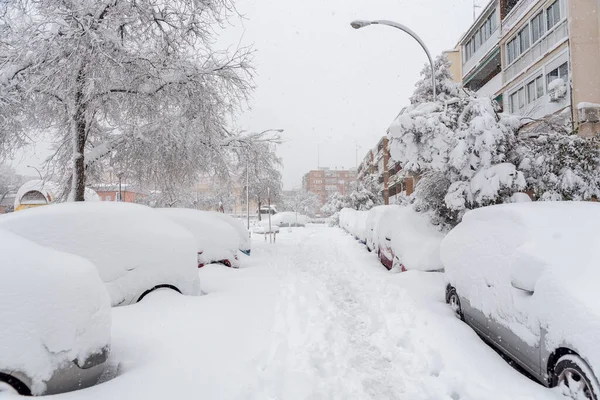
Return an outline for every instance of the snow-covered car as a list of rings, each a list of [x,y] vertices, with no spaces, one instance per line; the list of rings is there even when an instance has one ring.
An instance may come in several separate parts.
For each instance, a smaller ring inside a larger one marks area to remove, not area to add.
[[[272,216],[272,223],[280,227],[304,227],[309,221],[308,217],[299,213],[293,212],[280,212]]]
[[[362,244],[366,244],[367,235],[366,226],[366,222],[368,214],[368,211],[359,211],[349,208],[345,208],[340,211],[340,226],[349,233],[357,240]]]
[[[395,206],[380,205],[382,206],[375,206],[368,212],[365,224],[366,232],[366,245],[369,252],[376,250],[374,239],[374,230],[385,210]]]
[[[600,290],[600,270],[597,263],[600,258],[600,233],[597,226],[600,216],[600,204],[577,202],[535,202],[497,205],[470,211],[463,218],[462,222],[449,233],[442,243],[441,255],[447,276],[446,300],[457,315],[495,347],[522,367],[540,382],[549,387],[560,385],[573,399],[599,399],[600,391],[597,378],[600,371]]]
[[[109,293],[113,306],[133,304],[152,291],[161,288],[168,288],[187,295],[198,295],[200,288],[196,265],[196,246],[193,234],[149,207],[129,203],[111,202],[77,202],[48,205],[0,217],[0,229],[6,229],[44,246],[84,257],[94,264]]]
[[[381,212],[373,230],[372,239],[373,247],[382,263],[388,270],[397,267],[402,271],[410,270],[433,271],[441,271],[443,267],[440,256],[440,246],[445,234],[430,222],[428,215],[416,211],[410,206],[402,206],[392,205],[387,207]]]
[[[9,392],[30,395],[54,394],[84,388],[95,384],[104,370],[109,350],[111,326],[110,299],[94,265],[86,259],[42,246],[0,228],[0,362],[0,398],[3,392]]]
[[[227,223],[236,230],[238,235],[240,244],[239,250],[243,253],[247,255],[251,255],[251,242],[250,235],[248,230],[242,221],[227,214],[222,213],[218,212],[209,212],[213,215]]]
[[[197,267],[199,268],[209,264],[218,263],[229,267],[238,268],[240,265],[237,253],[240,246],[240,242],[238,232],[227,222],[212,212],[192,209],[172,208],[157,209],[162,215],[171,219],[193,234],[195,238],[197,259]]]

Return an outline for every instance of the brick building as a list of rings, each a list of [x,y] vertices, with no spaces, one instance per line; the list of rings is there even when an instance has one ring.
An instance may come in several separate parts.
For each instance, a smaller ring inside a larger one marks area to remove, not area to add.
[[[329,196],[336,192],[344,195],[351,192],[356,184],[357,174],[356,169],[344,170],[333,170],[329,168],[320,168],[317,170],[313,170],[304,175],[302,184],[304,190],[316,194],[319,198],[321,202],[321,207],[325,204]]]
[[[128,202],[133,203],[146,195],[141,193],[131,185],[127,184],[122,184],[120,189],[118,184],[101,184],[92,186],[100,198],[101,201],[119,201],[120,193],[122,196],[122,202]]]
[[[395,162],[390,156],[389,147],[389,140],[385,136],[380,139],[375,148],[369,150],[358,168],[358,181],[368,188],[375,188],[382,199],[384,204],[396,204],[397,196],[403,193],[409,196],[412,192],[414,187],[413,178],[404,174],[399,163]]]

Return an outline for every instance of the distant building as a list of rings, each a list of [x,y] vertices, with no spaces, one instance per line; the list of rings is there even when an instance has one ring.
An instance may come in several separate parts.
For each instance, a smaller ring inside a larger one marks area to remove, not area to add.
[[[134,203],[138,201],[147,195],[142,193],[132,185],[128,184],[122,184],[120,189],[118,183],[116,184],[100,184],[92,186],[100,198],[101,201],[120,201]],[[122,196],[122,199],[119,197]]]
[[[303,183],[303,189],[318,196],[323,207],[330,195],[337,192],[343,195],[350,193],[355,187],[357,180],[357,173],[355,169],[345,170],[333,170],[329,168],[320,168],[317,170],[313,170],[304,175],[302,185]]]

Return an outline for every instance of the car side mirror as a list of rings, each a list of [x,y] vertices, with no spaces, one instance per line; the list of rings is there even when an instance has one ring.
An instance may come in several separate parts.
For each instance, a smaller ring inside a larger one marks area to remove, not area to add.
[[[386,241],[391,241],[391,238],[387,237],[385,237]]]
[[[516,289],[517,289],[529,295],[533,295],[535,293],[534,292],[533,288],[527,285],[513,279],[512,281],[511,279],[511,286]]]

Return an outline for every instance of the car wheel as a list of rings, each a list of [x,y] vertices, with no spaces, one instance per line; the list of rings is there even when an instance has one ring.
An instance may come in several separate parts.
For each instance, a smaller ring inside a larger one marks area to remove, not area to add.
[[[562,356],[556,363],[552,377],[552,386],[561,388],[562,394],[570,398],[578,400],[583,399],[598,400],[598,383],[592,371],[581,357],[573,354]]]
[[[0,373],[0,395],[3,393],[7,393],[16,395],[29,396],[32,394],[29,388],[22,382],[18,379],[10,375]]]
[[[464,320],[464,316],[461,305],[459,297],[455,288],[451,287],[447,289],[446,300],[447,304],[449,304],[455,315],[455,316],[461,320]]]

